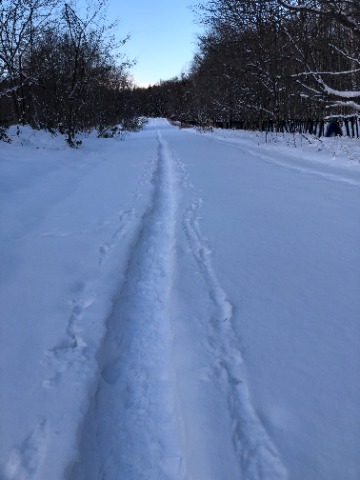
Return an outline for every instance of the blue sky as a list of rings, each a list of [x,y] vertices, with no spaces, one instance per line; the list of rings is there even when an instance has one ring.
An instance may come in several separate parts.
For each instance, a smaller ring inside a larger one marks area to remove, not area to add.
[[[119,33],[120,39],[129,33],[132,37],[123,48],[123,52],[131,59],[137,58],[137,65],[131,70],[136,84],[142,86],[156,83],[160,80],[166,80],[180,74],[183,69],[189,66],[196,48],[196,33],[201,29],[195,22],[195,16],[191,9],[196,0],[109,0],[108,9],[108,20],[120,18]]]

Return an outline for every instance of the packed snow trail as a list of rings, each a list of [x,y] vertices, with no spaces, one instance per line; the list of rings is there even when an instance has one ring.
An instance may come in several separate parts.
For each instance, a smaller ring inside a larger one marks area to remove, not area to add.
[[[107,323],[107,332],[103,346],[98,356],[101,375],[83,435],[80,462],[72,475],[74,479],[152,479],[181,478],[184,467],[178,444],[178,431],[175,392],[171,360],[172,335],[169,314],[169,304],[172,278],[176,197],[172,163],[166,145],[158,131],[158,156],[156,169],[153,175],[154,192],[150,206],[143,219],[129,259],[123,286],[114,302],[114,306]]]

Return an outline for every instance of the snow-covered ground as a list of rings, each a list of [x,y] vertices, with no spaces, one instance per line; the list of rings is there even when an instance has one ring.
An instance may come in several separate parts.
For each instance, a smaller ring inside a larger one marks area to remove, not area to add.
[[[193,130],[180,130],[161,119],[153,119],[142,132],[127,135],[125,140],[85,138],[80,150],[67,149],[62,138],[24,128],[11,145],[0,143],[0,329],[0,480],[116,480],[180,480],[358,480],[360,476],[360,291],[360,145],[359,140],[259,134],[249,132],[217,131],[200,134]]]

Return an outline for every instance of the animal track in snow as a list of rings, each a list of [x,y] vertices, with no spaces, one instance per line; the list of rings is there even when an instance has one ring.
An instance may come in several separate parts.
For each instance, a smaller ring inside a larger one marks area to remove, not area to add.
[[[184,216],[184,229],[192,252],[209,289],[209,295],[213,302],[216,308],[216,313],[215,317],[217,321],[224,322],[231,320],[233,313],[233,308],[214,271],[211,261],[211,249],[207,246],[202,238],[199,225],[199,219],[198,212],[204,199],[200,198],[189,207]]]
[[[4,480],[35,480],[40,478],[37,473],[46,448],[46,421],[42,419],[18,447],[14,447],[10,454],[1,474],[1,478]]]
[[[47,351],[44,361],[48,366],[51,366],[52,376],[44,381],[44,386],[49,387],[53,387],[61,382],[63,374],[70,368],[83,363],[86,359],[84,353],[86,345],[82,337],[82,332],[83,328],[88,328],[88,326],[82,324],[85,311],[92,305],[96,297],[95,293],[91,292],[83,292],[79,298],[72,301],[72,307],[64,339],[59,342],[55,347]]]
[[[110,254],[113,249],[118,245],[121,240],[126,234],[128,230],[127,229],[129,222],[134,218],[135,214],[135,209],[123,211],[119,213],[119,225],[117,229],[110,240],[101,246],[99,250],[99,263],[100,265],[104,263]]]
[[[226,397],[233,427],[232,442],[241,471],[245,478],[252,479],[263,479],[265,474],[268,480],[283,480],[287,479],[287,473],[271,440],[252,406],[246,380],[246,374],[241,349],[241,342],[238,338],[233,327],[233,320],[234,312],[233,307],[220,283],[212,264],[211,250],[206,244],[201,234],[198,211],[204,199],[200,198],[189,207],[185,213],[183,224],[185,233],[192,253],[207,286],[209,295],[214,305],[214,313],[209,324],[208,347],[214,360],[213,369],[208,371],[208,378],[219,384]]]

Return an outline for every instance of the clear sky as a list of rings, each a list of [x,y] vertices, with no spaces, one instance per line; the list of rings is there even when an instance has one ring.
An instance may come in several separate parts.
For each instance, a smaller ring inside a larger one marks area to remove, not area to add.
[[[122,50],[131,59],[137,58],[137,65],[131,69],[136,85],[145,86],[156,83],[160,80],[166,80],[178,75],[190,64],[196,49],[196,32],[200,32],[200,28],[195,22],[195,16],[190,7],[197,2],[194,0],[109,0],[108,7],[108,21],[118,17],[120,21],[118,36],[121,38],[130,33],[131,38]]]

